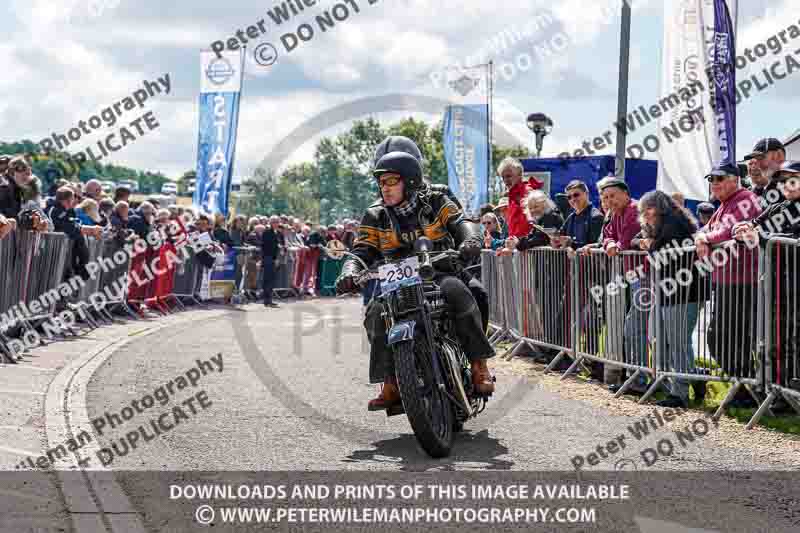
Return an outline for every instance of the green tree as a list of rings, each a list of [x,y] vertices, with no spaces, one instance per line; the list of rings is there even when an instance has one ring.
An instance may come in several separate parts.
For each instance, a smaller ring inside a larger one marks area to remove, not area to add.
[[[187,194],[191,185],[195,184],[196,178],[196,170],[188,170],[181,175],[178,179],[177,184],[178,189],[178,193],[182,195]]]

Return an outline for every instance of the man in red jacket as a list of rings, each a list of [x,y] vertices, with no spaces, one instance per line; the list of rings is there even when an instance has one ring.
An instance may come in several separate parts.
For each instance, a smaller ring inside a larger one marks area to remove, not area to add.
[[[528,235],[530,231],[530,224],[525,214],[524,207],[524,201],[531,189],[528,183],[523,181],[523,167],[519,160],[511,157],[506,157],[498,166],[497,173],[501,176],[508,191],[508,205],[506,217],[506,221],[508,229],[508,236],[520,238]]]
[[[752,359],[755,348],[756,302],[756,286],[758,267],[758,253],[742,245],[738,245],[723,254],[718,253],[710,258],[714,268],[712,279],[714,287],[714,315],[706,337],[709,351],[728,375],[739,377],[755,377]],[[734,239],[734,227],[739,222],[755,218],[762,210],[758,197],[750,191],[741,188],[738,169],[734,167],[722,167],[713,170],[706,178],[711,184],[712,195],[722,203],[704,228],[695,235],[697,254],[701,260],[712,254],[711,246]],[[754,403],[742,390],[735,399],[738,406],[745,407]]]

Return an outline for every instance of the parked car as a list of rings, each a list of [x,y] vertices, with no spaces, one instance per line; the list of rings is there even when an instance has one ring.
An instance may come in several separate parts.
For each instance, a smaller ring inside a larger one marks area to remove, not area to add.
[[[172,182],[168,182],[163,184],[161,190],[161,194],[168,195],[177,195],[178,190],[177,188],[177,184]]]
[[[123,186],[131,190],[132,193],[136,193],[139,192],[139,187],[138,182],[130,180],[123,180],[118,183],[118,186]]]
[[[116,187],[116,183],[112,181],[107,180],[101,182],[101,190],[106,194],[113,194],[114,191]]]

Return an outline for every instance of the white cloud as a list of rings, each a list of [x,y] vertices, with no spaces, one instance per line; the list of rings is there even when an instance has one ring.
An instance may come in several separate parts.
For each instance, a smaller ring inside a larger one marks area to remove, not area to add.
[[[236,173],[246,175],[291,130],[319,112],[359,98],[381,94],[431,92],[430,71],[480,56],[495,59],[495,68],[524,51],[536,55],[529,41],[497,46],[505,32],[518,32],[536,26],[532,41],[537,43],[562,30],[570,37],[566,52],[536,59],[534,67],[507,83],[496,84],[494,118],[527,146],[531,144],[523,110],[545,110],[559,125],[545,142],[545,153],[580,146],[584,129],[608,128],[595,117],[614,116],[614,105],[599,95],[570,102],[558,88],[581,71],[586,81],[581,87],[615,87],[616,69],[591,69],[601,48],[606,57],[617,45],[619,0],[605,0],[589,4],[582,0],[507,2],[476,0],[382,0],[373,5],[357,0],[361,10],[287,55],[280,45],[280,35],[333,5],[329,0],[303,16],[277,27],[265,16],[268,5],[254,0],[221,5],[211,0],[176,0],[170,2],[122,0],[93,19],[87,15],[90,0],[10,0],[10,16],[0,22],[6,30],[0,49],[7,75],[0,78],[0,130],[4,141],[26,137],[37,141],[53,132],[62,132],[140,87],[143,80],[171,73],[173,88],[169,98],[155,97],[150,103],[161,126],[118,153],[109,161],[176,174],[195,166],[197,123],[198,51],[265,17],[270,31],[247,47],[251,51],[257,42],[271,42],[279,48],[279,60],[272,68],[257,68],[250,56],[243,96],[237,145]],[[780,0],[740,27],[739,47],[758,42],[799,17],[793,0]],[[654,25],[660,18],[660,1],[634,1],[634,24]],[[632,77],[657,76],[661,69],[633,45]],[[412,115],[434,122],[442,116],[410,111],[373,114],[387,123]],[[316,138],[297,146],[288,162],[311,158]],[[146,111],[138,109],[123,116],[122,125]],[[542,13],[552,15],[552,24],[542,27]],[[582,116],[592,103],[599,106],[592,116]],[[660,42],[661,34],[660,30],[644,38]],[[342,123],[324,134],[331,135],[348,125]],[[740,128],[756,128],[747,121]]]

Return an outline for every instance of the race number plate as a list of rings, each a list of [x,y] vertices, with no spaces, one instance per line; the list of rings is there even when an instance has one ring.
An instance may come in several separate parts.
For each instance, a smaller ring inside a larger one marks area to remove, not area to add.
[[[387,294],[395,291],[401,287],[421,283],[421,279],[419,276],[419,262],[417,257],[413,256],[399,262],[380,266],[379,271],[380,283],[382,294]]]

